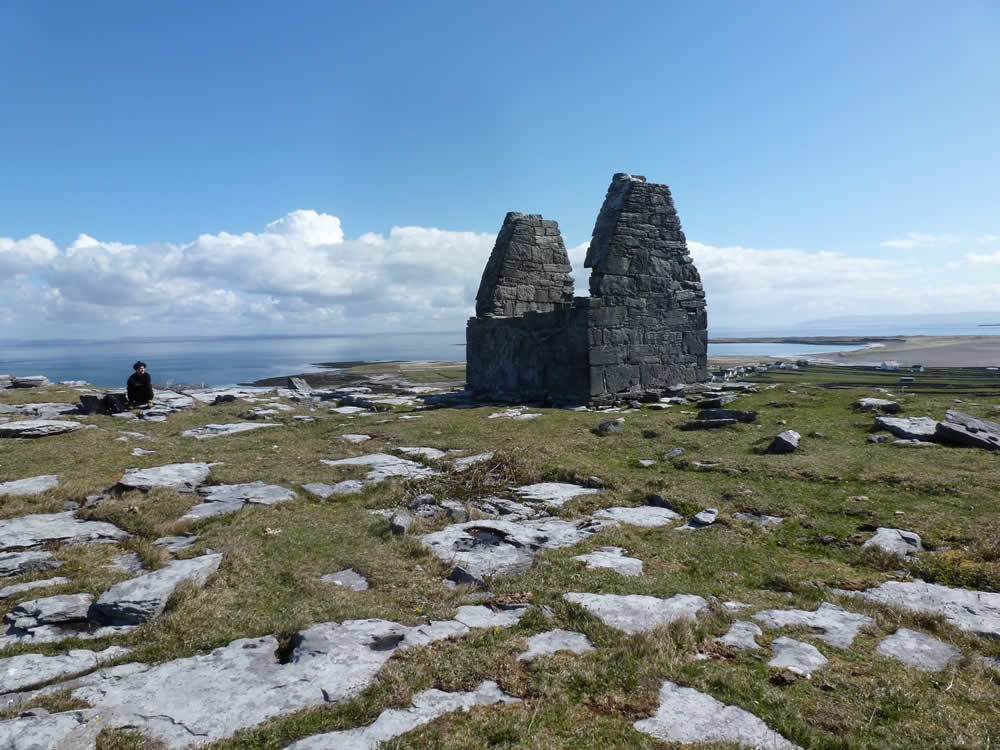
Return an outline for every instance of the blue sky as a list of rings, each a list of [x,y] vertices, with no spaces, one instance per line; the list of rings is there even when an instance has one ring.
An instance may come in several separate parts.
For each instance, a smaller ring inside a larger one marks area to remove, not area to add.
[[[707,290],[712,327],[777,326],[824,315],[997,311],[1000,283],[1000,5],[990,0],[951,3],[639,2],[618,9],[603,3],[99,2],[11,0],[0,8],[0,298],[3,335],[52,337],[98,325],[108,334],[279,331],[283,332],[462,328],[494,237],[507,210],[538,212],[559,221],[582,288],[587,275],[579,262],[612,173],[626,170],[669,185]]]

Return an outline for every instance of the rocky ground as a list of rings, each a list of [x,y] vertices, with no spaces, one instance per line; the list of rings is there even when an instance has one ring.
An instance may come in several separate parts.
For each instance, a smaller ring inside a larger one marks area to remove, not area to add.
[[[280,386],[159,392],[152,410],[99,415],[100,389],[29,378],[0,391],[0,680],[2,748],[185,748],[302,750],[372,747],[703,748],[986,747],[1000,735],[1000,549],[995,501],[1000,485],[1000,397],[974,383],[957,394],[876,387],[825,388],[809,371],[759,373],[757,382],[678,388],[600,411],[480,404],[431,384],[445,370],[438,363],[362,383],[357,376],[329,387],[295,378]]]

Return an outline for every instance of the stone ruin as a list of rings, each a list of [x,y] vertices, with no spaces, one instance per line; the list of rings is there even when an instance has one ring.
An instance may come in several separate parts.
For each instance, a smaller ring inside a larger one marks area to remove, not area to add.
[[[467,388],[478,395],[514,401],[600,402],[706,379],[707,323],[704,293],[697,270],[690,257],[668,186],[646,182],[644,177],[615,173],[597,219],[584,265],[591,271],[589,297],[573,297],[572,269],[557,223],[535,214],[508,213],[482,277],[474,316],[467,323]]]

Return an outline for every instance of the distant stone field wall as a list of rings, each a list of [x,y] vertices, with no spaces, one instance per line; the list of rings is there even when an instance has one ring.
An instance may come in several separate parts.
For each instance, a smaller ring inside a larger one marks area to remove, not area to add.
[[[574,298],[570,264],[557,224],[538,215],[507,214],[486,267],[477,297],[476,315],[467,325],[467,388],[477,393],[509,400],[589,401],[666,388],[677,383],[706,379],[707,322],[701,278],[690,257],[668,186],[645,182],[645,177],[615,174],[598,217],[584,266],[591,268],[590,298]]]

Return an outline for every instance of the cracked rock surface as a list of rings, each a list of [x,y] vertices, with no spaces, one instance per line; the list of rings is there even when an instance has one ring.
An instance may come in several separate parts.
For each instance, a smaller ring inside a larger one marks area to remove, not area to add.
[[[87,521],[76,518],[71,510],[60,513],[36,514],[0,521],[0,549],[29,548],[51,543],[113,542],[127,538],[131,535],[111,523],[96,521]]]
[[[682,618],[695,618],[697,614],[708,607],[706,600],[696,595],[678,594],[667,599],[641,595],[626,595],[579,593],[565,593],[562,598],[580,605],[607,625],[631,634],[642,632],[658,626],[665,625]]]

